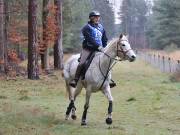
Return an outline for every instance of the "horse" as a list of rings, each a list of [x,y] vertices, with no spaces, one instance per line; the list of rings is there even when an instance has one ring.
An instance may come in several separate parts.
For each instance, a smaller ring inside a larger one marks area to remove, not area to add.
[[[75,113],[76,109],[75,104],[76,97],[81,93],[82,88],[85,88],[86,92],[85,102],[83,114],[82,113],[81,125],[87,125],[86,119],[87,113],[87,111],[89,107],[89,103],[90,97],[93,92],[96,92],[101,91],[107,98],[109,102],[108,111],[106,121],[107,124],[112,124],[112,116],[113,98],[111,92],[110,86],[109,84],[111,80],[111,70],[116,62],[119,61],[129,60],[131,62],[135,61],[136,57],[136,55],[133,50],[132,50],[129,42],[127,37],[125,35],[121,34],[119,38],[115,38],[111,40],[102,52],[97,52],[94,57],[89,67],[86,72],[85,77],[85,78],[79,80],[76,88],[74,88],[69,85],[70,81],[74,78],[76,69],[78,65],[78,59],[80,56],[80,54],[74,55],[71,56],[67,61],[64,66],[64,68],[63,72],[66,85],[66,89],[69,96],[70,103],[69,104],[67,108],[66,115],[65,119],[68,120],[70,116],[74,120],[76,119],[76,115]]]

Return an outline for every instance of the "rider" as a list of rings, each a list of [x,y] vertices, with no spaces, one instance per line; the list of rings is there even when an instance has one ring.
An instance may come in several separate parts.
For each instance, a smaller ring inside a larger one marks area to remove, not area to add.
[[[88,57],[89,58],[93,53],[93,52],[97,51],[101,51],[102,52],[104,47],[106,47],[108,39],[107,38],[106,33],[102,25],[99,23],[100,19],[100,13],[97,11],[93,11],[89,13],[89,20],[90,20],[82,29],[82,33],[84,38],[83,43],[83,49],[81,53],[81,56],[80,61],[75,74],[75,78],[70,82],[70,86],[71,86],[75,88],[77,85],[77,83],[81,75],[81,72]],[[110,84],[111,87],[117,86],[116,85],[113,80]]]

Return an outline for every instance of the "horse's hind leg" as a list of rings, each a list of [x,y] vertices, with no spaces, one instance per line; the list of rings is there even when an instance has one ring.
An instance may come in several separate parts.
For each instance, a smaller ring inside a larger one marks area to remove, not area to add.
[[[80,83],[78,83],[76,90],[74,92],[74,100],[76,100],[76,98],[80,93],[83,87],[84,86]]]
[[[67,106],[66,114],[66,118],[65,118],[67,121],[71,112],[72,108],[76,108],[74,106],[74,102],[75,101],[71,100],[68,107]]]
[[[76,98],[80,93],[82,89],[82,84],[78,83],[76,90],[74,92],[74,103],[76,99]],[[74,104],[74,107],[72,109],[71,118],[74,120],[76,120],[77,116],[76,115],[76,109]]]
[[[70,102],[68,108],[67,106],[66,117],[66,121],[69,117],[71,113],[71,118],[74,120],[76,120],[77,117],[75,113],[76,110],[75,103],[74,104],[77,94],[78,96],[82,89],[82,84],[78,84],[77,87],[77,88],[70,87],[67,83],[67,85],[69,88],[69,98]]]
[[[66,82],[66,88],[68,92],[69,96],[70,103],[69,104],[66,111],[66,119],[65,117],[66,121],[68,119],[70,114],[72,110],[74,111],[76,109],[74,103],[74,94],[75,88],[69,86],[68,82]]]

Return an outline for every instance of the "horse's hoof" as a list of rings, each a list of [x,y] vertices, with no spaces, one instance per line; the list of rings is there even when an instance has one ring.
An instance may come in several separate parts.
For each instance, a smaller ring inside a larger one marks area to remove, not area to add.
[[[106,120],[106,124],[111,125],[112,123],[112,118],[107,118]]]
[[[74,120],[78,119],[77,118],[77,116],[75,115],[71,115],[71,118]]]
[[[69,115],[66,115],[65,118],[65,120],[68,120],[69,119]]]
[[[86,121],[83,120],[81,123],[81,126],[86,126],[87,125]]]

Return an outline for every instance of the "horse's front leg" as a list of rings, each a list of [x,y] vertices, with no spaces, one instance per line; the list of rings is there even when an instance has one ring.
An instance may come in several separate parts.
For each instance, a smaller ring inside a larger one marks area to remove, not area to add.
[[[91,91],[90,90],[86,90],[86,101],[84,107],[83,115],[82,116],[81,125],[83,126],[87,125],[86,119],[87,113],[87,111],[89,107],[89,102],[91,94]]]
[[[110,86],[109,85],[105,87],[103,91],[103,92],[108,99],[109,103],[108,110],[108,115],[106,119],[106,124],[108,124],[108,125],[112,124],[112,116],[113,102],[113,98],[111,94]]]

